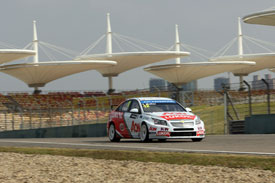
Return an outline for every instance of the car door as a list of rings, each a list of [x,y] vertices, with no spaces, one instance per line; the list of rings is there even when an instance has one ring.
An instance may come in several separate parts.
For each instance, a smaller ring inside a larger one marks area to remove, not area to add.
[[[110,120],[114,122],[117,133],[121,136],[125,138],[130,138],[132,137],[129,129],[131,128],[129,126],[128,128],[125,118],[125,114],[128,110],[130,106],[132,101],[128,100],[124,102],[115,110],[111,114]]]
[[[142,120],[141,117],[141,109],[138,101],[137,100],[133,100],[132,99],[131,104],[128,110],[124,115],[126,123],[133,138],[139,138],[140,134],[140,128]],[[138,109],[138,112],[131,112],[132,109]]]

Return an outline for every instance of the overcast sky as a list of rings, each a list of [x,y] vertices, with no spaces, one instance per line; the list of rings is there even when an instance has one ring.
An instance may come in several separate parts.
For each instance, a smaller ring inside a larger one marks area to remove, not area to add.
[[[275,0],[172,0],[64,0],[11,0],[7,1],[1,1],[0,12],[1,27],[0,32],[1,37],[0,41],[15,45],[19,48],[23,48],[27,44],[32,41],[32,21],[37,20],[38,38],[39,40],[80,52],[86,48],[106,32],[106,14],[111,13],[111,23],[113,32],[169,47],[174,43],[175,24],[179,25],[180,40],[183,43],[206,49],[214,53],[235,37],[237,34],[237,18],[275,6]],[[107,90],[108,83],[107,78],[103,78],[97,71],[87,71],[48,83],[42,90]],[[137,68],[121,74],[114,79],[114,88],[119,90],[124,89],[137,89],[148,88],[149,78],[156,78],[156,76],[146,72],[141,68]],[[249,36],[275,43],[275,27],[243,24],[243,33]],[[0,91],[23,91],[32,90],[24,83],[6,74],[0,73]],[[198,80],[199,88],[213,88],[213,78],[220,76],[227,76],[226,73]],[[274,77],[274,73],[265,70],[257,73],[250,74],[250,78],[244,78],[248,80],[255,74],[259,74],[263,77],[264,73],[270,73]],[[238,80],[232,76],[233,82],[237,82]],[[183,63],[187,59],[182,59]]]

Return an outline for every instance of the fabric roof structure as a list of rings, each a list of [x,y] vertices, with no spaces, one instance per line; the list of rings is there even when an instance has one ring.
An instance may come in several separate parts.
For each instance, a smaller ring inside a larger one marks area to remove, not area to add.
[[[116,61],[117,65],[111,67],[101,68],[97,68],[96,70],[100,72],[104,77],[113,77],[117,76],[121,73],[126,71],[132,69],[142,66],[170,59],[181,57],[189,56],[190,54],[189,52],[167,51],[149,51],[145,52],[125,52],[113,53],[109,54],[107,53],[103,54],[85,55],[77,57],[76,60],[109,60]]]
[[[243,16],[243,20],[245,23],[254,24],[264,25],[275,26],[275,10],[267,10],[265,11],[259,12],[248,15],[244,17]]]
[[[188,82],[213,75],[225,72],[229,72],[242,68],[247,68],[251,67],[255,65],[255,62],[245,61],[226,61],[222,62],[191,62],[178,64],[174,64],[160,65],[144,68],[144,70],[162,78],[166,80],[171,83],[175,84],[179,86]]]
[[[239,69],[233,71],[233,74],[237,76],[240,75],[241,77],[241,75],[245,76],[253,72],[255,72],[261,70],[275,67],[275,53],[260,53],[258,54],[250,54],[236,55],[224,56],[213,58],[210,59],[210,61],[251,61],[256,62],[256,65],[252,67],[250,67]]]
[[[29,63],[17,64],[13,64],[0,66],[0,71],[16,78],[26,83],[30,87],[43,87],[48,83],[54,80],[67,76],[85,71],[97,69],[103,67],[108,67],[116,65],[116,61],[104,60],[89,60],[85,61],[58,61],[42,62],[34,63],[36,62]]]
[[[0,49],[0,64],[6,63],[9,62],[20,59],[31,56],[35,55],[37,53],[33,50],[19,49]]]

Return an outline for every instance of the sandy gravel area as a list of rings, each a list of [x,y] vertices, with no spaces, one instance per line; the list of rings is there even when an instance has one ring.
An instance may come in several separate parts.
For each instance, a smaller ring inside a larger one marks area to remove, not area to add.
[[[145,163],[133,161],[100,160],[88,158],[83,158],[56,156],[44,155],[29,155],[14,153],[0,153],[0,183],[33,183],[56,182],[60,183],[73,182],[77,183],[94,182],[136,182],[134,183],[143,182],[192,182],[196,183],[201,182],[220,182],[241,182],[245,183],[248,182],[252,183],[255,182],[268,183],[275,182],[275,173],[268,171],[249,169],[240,169],[217,167],[210,167],[186,165],[173,165],[158,163]]]

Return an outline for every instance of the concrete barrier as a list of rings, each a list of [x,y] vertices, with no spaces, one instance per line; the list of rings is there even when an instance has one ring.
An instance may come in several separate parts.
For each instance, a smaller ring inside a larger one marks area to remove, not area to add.
[[[229,121],[229,134],[244,134],[245,132],[245,121],[243,120],[235,120],[233,121]]]
[[[107,135],[106,123],[101,123],[99,124],[93,124],[79,125],[62,127],[44,128],[25,130],[20,130],[8,131],[0,132],[0,138],[56,138],[77,137],[103,137]]]
[[[275,134],[275,114],[271,114],[267,115],[267,114],[265,115],[253,115],[250,117],[246,117],[245,120],[245,133],[248,134]]]

